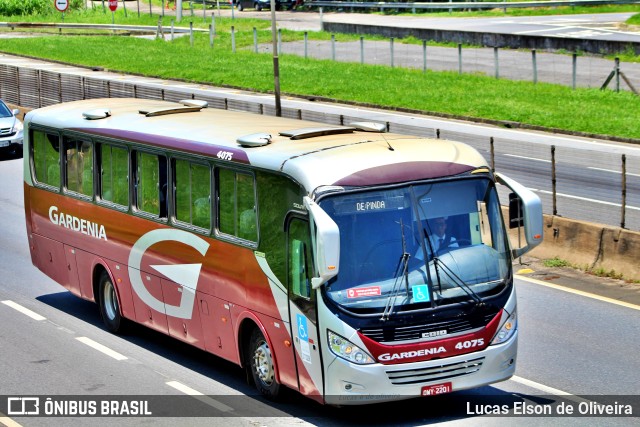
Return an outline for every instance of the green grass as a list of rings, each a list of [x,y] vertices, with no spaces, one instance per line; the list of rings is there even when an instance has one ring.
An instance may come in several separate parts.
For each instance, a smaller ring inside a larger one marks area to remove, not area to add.
[[[340,63],[327,60],[306,59],[290,55],[280,55],[282,92],[297,95],[332,98],[338,100],[484,119],[519,122],[534,126],[640,139],[640,122],[631,118],[640,116],[640,98],[629,92],[616,92],[580,88],[574,91],[565,86],[521,81],[497,80],[489,76],[451,72],[428,72],[383,66]],[[215,49],[210,49],[208,33],[195,34],[195,45],[191,48],[188,37],[180,38],[171,43],[127,37],[83,36],[51,37],[20,39],[2,39],[1,51],[88,66],[100,66],[112,70],[188,81],[230,86],[265,92],[273,90],[273,68],[271,54],[252,54],[253,28],[257,29],[259,43],[271,43],[270,21],[245,18],[240,19],[216,18]],[[120,7],[114,16],[116,24],[157,25],[159,16],[149,16],[141,5],[141,14],[138,18],[135,2],[128,2],[127,18]],[[65,22],[92,23],[111,23],[111,12],[104,13],[100,8],[86,10],[82,9],[65,14]],[[60,19],[60,12],[48,16],[34,16],[0,17],[0,21],[40,22]],[[282,30],[283,42],[303,39],[303,33]],[[332,35],[322,32],[309,32],[309,39],[329,40]],[[203,22],[196,12],[193,22],[195,28],[207,28],[211,21]],[[235,28],[237,53],[231,53],[230,26]],[[356,41],[361,36],[337,34],[336,41]],[[168,32],[172,17],[164,16],[163,25]],[[180,26],[188,26],[191,18],[186,15]],[[409,38],[399,42],[422,43],[418,40]]]
[[[557,257],[553,257],[555,258],[547,259],[543,260],[543,265],[546,267],[551,268],[568,267],[572,267],[571,263],[565,260],[561,259]]]
[[[632,118],[640,117],[640,98],[630,93],[571,88],[559,85],[503,80],[481,75],[459,74],[452,72],[428,72],[383,66],[351,64],[281,55],[280,89],[285,93],[331,98],[362,103],[479,118],[520,122],[537,126],[640,139],[640,122]],[[214,49],[209,48],[208,34],[196,34],[194,47],[189,47],[189,37],[177,39],[172,43],[128,37],[51,37],[20,39],[4,39],[1,48],[4,52],[39,57],[88,66],[101,66],[111,70],[218,85],[225,85],[263,92],[273,90],[272,58],[270,54],[255,54],[247,50],[238,50],[236,54],[231,53],[229,33],[218,32]],[[247,46],[253,43],[252,31],[237,34],[236,45]],[[269,33],[261,31],[261,38],[270,40]]]

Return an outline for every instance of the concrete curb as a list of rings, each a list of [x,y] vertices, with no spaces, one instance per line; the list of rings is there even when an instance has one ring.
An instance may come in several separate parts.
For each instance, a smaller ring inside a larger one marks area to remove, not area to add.
[[[591,271],[601,270],[622,274],[625,280],[640,280],[640,233],[621,228],[586,222],[550,215],[544,215],[545,234],[543,243],[529,253],[530,256],[541,259],[548,259],[556,257]],[[511,240],[514,246],[518,244],[517,230],[511,230]]]

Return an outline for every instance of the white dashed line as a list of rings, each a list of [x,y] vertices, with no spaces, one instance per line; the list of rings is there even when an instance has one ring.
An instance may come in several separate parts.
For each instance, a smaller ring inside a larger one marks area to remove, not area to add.
[[[596,203],[613,206],[617,207],[621,207],[621,204],[593,199],[560,193],[556,193],[557,196],[562,197],[594,203]],[[631,206],[627,205],[626,209],[636,210],[640,210],[640,207]],[[537,192],[547,194],[553,194],[553,192],[546,190],[537,190]]]
[[[129,358],[89,338],[85,337],[78,337],[75,339],[103,353],[104,354],[109,356],[117,360],[125,360]]]
[[[0,425],[3,425],[7,427],[22,427],[22,425],[16,422],[12,419],[6,416],[2,413],[0,411]]]
[[[4,300],[6,301],[2,301],[2,303],[26,315],[35,320],[40,321],[46,320],[46,318],[36,313],[29,309],[9,300]]]
[[[175,389],[187,395],[193,396],[195,398],[206,404],[215,408],[223,412],[230,412],[234,410],[233,408],[228,406],[209,397],[200,392],[189,387],[177,381],[171,381],[166,383],[166,384]]]
[[[588,167],[588,169],[599,171],[607,172],[612,173],[619,174],[623,173],[619,170],[613,170],[601,168],[592,167]],[[630,173],[627,172],[626,174],[627,176],[631,176],[640,177],[640,174],[636,174]]]
[[[542,162],[551,163],[551,160],[542,159],[529,157],[516,155],[512,154],[504,154],[504,156],[523,159],[529,160]]]

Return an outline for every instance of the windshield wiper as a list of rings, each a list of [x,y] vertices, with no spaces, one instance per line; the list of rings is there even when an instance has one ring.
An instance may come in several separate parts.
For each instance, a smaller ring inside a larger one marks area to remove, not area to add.
[[[410,255],[406,249],[406,242],[404,234],[404,228],[402,219],[400,219],[401,236],[402,246],[402,253],[398,263],[394,277],[395,281],[386,302],[381,319],[382,320],[388,320],[394,309],[396,298],[400,291],[402,279],[404,279],[407,296],[409,295],[409,276],[408,271]],[[399,274],[402,269],[402,275]]]
[[[457,275],[443,262],[436,256],[434,256],[434,265],[440,265],[445,275],[450,278],[453,282],[455,284],[467,294],[475,302],[478,307],[485,304],[482,298],[468,285]]]
[[[440,279],[440,270],[438,267],[439,265],[443,272],[456,285],[466,293],[476,304],[477,307],[485,304],[481,297],[466,284],[459,276],[454,273],[452,269],[439,259],[437,253],[434,249],[427,230],[423,228],[424,235],[424,239],[427,243],[429,247],[429,251],[433,254],[433,263],[436,275],[436,278],[440,295],[442,295],[442,283]],[[428,263],[425,261],[427,272],[430,270]]]

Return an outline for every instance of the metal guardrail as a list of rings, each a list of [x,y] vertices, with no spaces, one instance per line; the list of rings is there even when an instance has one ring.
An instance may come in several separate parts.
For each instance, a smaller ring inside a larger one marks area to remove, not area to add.
[[[305,6],[314,7],[345,8],[378,9],[382,10],[389,9],[431,10],[456,9],[496,9],[519,8],[553,7],[568,6],[585,6],[631,4],[640,4],[640,0],[571,0],[520,2],[486,2],[482,1],[474,2],[454,2],[450,1],[432,2],[361,2],[339,1],[319,1],[313,1],[305,2]]]

